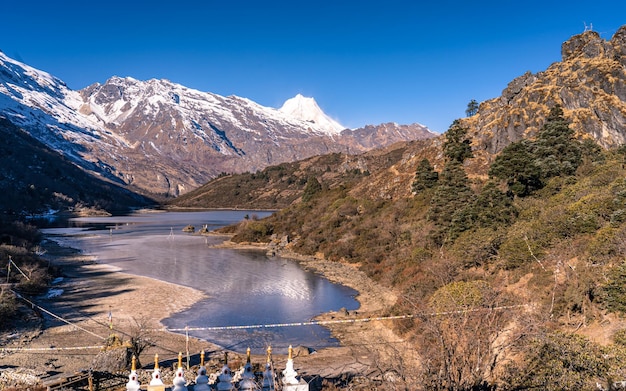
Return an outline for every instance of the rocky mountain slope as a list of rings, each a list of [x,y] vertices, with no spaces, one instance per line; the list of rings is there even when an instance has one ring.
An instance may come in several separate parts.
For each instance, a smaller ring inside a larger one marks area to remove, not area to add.
[[[427,140],[422,140],[378,149],[355,155],[336,153],[316,156],[302,160],[268,167],[257,172],[221,176],[194,190],[171,200],[167,205],[176,208],[237,208],[260,209],[279,209],[284,208],[299,200],[310,179],[315,178],[329,188],[346,188],[381,195],[388,197],[385,193],[390,190],[389,183],[380,183],[381,174],[390,170],[397,172],[393,167],[413,151],[423,148]]]
[[[339,154],[268,168],[254,177],[237,176],[220,178],[214,185],[243,190],[260,200],[289,183],[300,183],[289,206],[262,220],[251,219],[227,230],[234,242],[265,242],[272,253],[324,259],[354,266],[398,293],[398,301],[384,315],[412,314],[414,318],[389,324],[408,343],[422,364],[407,371],[418,378],[403,377],[407,388],[446,389],[559,390],[615,389],[626,377],[626,332],[625,255],[626,217],[624,90],[626,79],[623,55],[624,25],[609,42],[588,31],[563,43],[563,60],[536,75],[527,74],[511,83],[500,97],[482,103],[477,115],[461,120],[441,137],[390,146],[376,157],[374,151],[351,157]],[[510,179],[529,174],[535,182],[532,192],[516,192]],[[425,157],[430,163],[426,170],[421,163]],[[489,170],[499,166],[501,174]],[[417,177],[421,186],[412,186]]]
[[[164,80],[141,81],[130,78],[111,77],[105,84],[96,83],[80,91],[72,91],[59,79],[14,60],[0,52],[0,115],[29,132],[32,136],[63,154],[85,169],[149,194],[176,196],[199,186],[222,172],[253,172],[269,165],[301,159],[320,154],[341,151],[358,152],[404,140],[434,137],[433,133],[419,124],[408,126],[386,125],[353,131],[345,128],[324,114],[313,99],[300,96],[290,99],[279,109],[264,107],[250,100],[235,96],[225,97],[195,90]]]
[[[561,45],[562,61],[554,63],[544,71],[533,74],[529,72],[510,82],[499,97],[482,102],[476,115],[463,121],[470,130],[473,139],[472,146],[481,160],[473,163],[477,169],[484,168],[491,158],[509,144],[522,138],[534,136],[543,124],[550,108],[557,104],[562,106],[566,116],[579,138],[591,138],[604,147],[615,147],[626,142],[626,26],[622,26],[607,42],[596,31],[587,31],[571,38]]]

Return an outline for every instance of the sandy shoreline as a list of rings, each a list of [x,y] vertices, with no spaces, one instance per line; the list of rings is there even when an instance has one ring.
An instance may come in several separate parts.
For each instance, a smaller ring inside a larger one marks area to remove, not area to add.
[[[38,311],[44,315],[43,327],[35,327],[9,339],[3,347],[8,350],[0,355],[3,368],[27,368],[41,373],[56,372],[71,373],[90,368],[92,362],[107,338],[113,333],[126,340],[139,328],[150,330],[163,330],[162,320],[189,307],[207,296],[199,290],[149,278],[125,273],[110,265],[95,263],[93,258],[81,254],[74,250],[50,244],[46,255],[51,263],[62,268],[64,278],[52,287],[62,292],[58,297],[39,297],[34,300],[43,310]],[[187,343],[185,336],[162,331],[151,332],[157,346],[148,348],[140,358],[143,363],[150,363],[155,353],[165,358],[176,355],[178,351],[185,351]],[[190,339],[190,347],[194,354],[202,350],[217,351],[217,347],[205,341]],[[111,312],[113,329],[110,329],[109,314]],[[46,310],[55,315],[46,314]],[[25,348],[29,350],[11,350]],[[56,316],[66,321],[61,321]]]
[[[137,329],[138,324],[151,329],[163,329],[162,320],[193,305],[207,296],[199,290],[141,276],[126,274],[109,265],[96,263],[93,259],[74,250],[51,244],[47,255],[52,263],[63,267],[64,279],[53,287],[64,291],[60,296],[49,299],[38,299],[38,305],[70,321],[70,326],[46,315],[43,329],[26,332],[6,344],[4,348],[44,349],[54,347],[79,347],[102,346],[104,340],[110,333],[108,316],[111,311],[113,322],[113,332],[124,338]],[[372,350],[362,342],[388,340],[400,342],[382,321],[358,324],[338,324],[330,326],[332,335],[340,341],[341,347],[323,349],[312,355],[303,355],[297,358],[299,373],[326,377],[336,377],[346,372],[365,373],[371,364]],[[359,317],[377,316],[395,301],[395,295],[372,281],[353,266],[292,254],[280,254],[298,261],[304,267],[319,273],[331,281],[349,286],[359,292]],[[89,368],[99,349],[94,348],[74,353],[51,351],[14,351],[0,355],[4,368],[26,368],[41,372],[74,372]],[[164,331],[157,331],[152,336],[156,346],[147,348],[139,359],[144,364],[151,364],[155,353],[164,359],[173,358],[188,348],[192,356],[204,350],[217,361],[224,355],[221,348],[208,342]],[[321,314],[319,319],[341,319],[353,315],[342,312]],[[241,362],[241,356],[234,354],[234,363]],[[276,356],[276,363],[284,362],[284,357]],[[240,247],[226,241],[225,246]],[[263,362],[263,357],[257,357],[258,362]]]

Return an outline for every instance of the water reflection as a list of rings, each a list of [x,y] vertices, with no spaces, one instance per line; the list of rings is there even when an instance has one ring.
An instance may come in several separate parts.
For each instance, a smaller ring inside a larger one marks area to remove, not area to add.
[[[304,322],[323,312],[344,307],[350,310],[358,307],[353,290],[330,282],[312,273],[302,270],[296,262],[278,257],[267,257],[263,252],[214,248],[210,246],[221,242],[223,238],[184,234],[181,229],[189,224],[199,228],[206,223],[210,229],[233,223],[253,214],[263,217],[270,212],[238,211],[178,212],[139,214],[122,217],[81,218],[72,220],[70,228],[46,230],[48,234],[62,234],[61,240],[97,257],[99,262],[115,265],[125,272],[146,276],[202,290],[210,297],[191,308],[164,321],[168,328],[183,328],[187,326],[196,328]],[[256,354],[261,353],[270,342],[277,352],[284,351],[289,344],[318,348],[337,344],[330,337],[328,330],[319,326],[263,328],[221,331],[194,331],[190,334],[232,349],[244,351],[249,345]]]

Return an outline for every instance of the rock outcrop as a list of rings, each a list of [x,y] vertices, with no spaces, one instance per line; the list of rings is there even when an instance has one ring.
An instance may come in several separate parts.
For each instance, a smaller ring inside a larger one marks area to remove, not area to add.
[[[587,31],[571,38],[562,44],[562,61],[550,65],[545,71],[534,74],[528,72],[512,81],[503,91],[501,97],[482,102],[476,115],[463,120],[473,137],[473,147],[477,156],[487,161],[509,144],[525,137],[533,137],[542,126],[551,107],[557,104],[562,105],[566,117],[579,138],[592,138],[601,145],[608,148],[623,144],[626,140],[626,26],[622,26],[609,41],[604,40],[596,31]]]

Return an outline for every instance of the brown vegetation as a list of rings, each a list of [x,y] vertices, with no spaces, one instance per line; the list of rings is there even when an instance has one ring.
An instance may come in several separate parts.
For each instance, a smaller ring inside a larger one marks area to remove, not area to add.
[[[516,212],[508,218],[481,219],[482,214],[495,210],[498,197],[493,195],[481,200],[481,193],[497,191],[478,178],[456,177],[455,181],[467,181],[473,195],[449,211],[451,217],[443,219],[429,216],[438,187],[421,189],[415,196],[383,199],[372,194],[357,196],[356,189],[371,178],[335,186],[324,181],[323,175],[318,176],[321,187],[308,198],[265,219],[240,225],[231,240],[273,242],[277,248],[357,266],[373,279],[400,292],[400,300],[382,314],[418,314],[414,319],[394,323],[395,331],[414,346],[421,360],[418,371],[420,382],[426,389],[516,388],[522,385],[552,389],[587,389],[597,382],[607,387],[626,376],[617,364],[624,359],[625,350],[612,341],[626,326],[620,318],[625,302],[621,287],[625,280],[623,261],[626,218],[622,216],[626,207],[623,155],[616,151],[604,152],[585,148],[575,175],[559,174],[554,164],[536,189],[512,200]],[[588,368],[557,365],[562,356],[571,356],[571,363],[588,361],[599,363]],[[566,351],[551,348],[560,337],[568,340]],[[528,363],[538,359],[547,369],[541,371]],[[396,179],[385,169],[388,183]],[[536,357],[531,346],[544,351]],[[448,208],[451,203],[445,200],[439,207]],[[454,198],[456,191],[442,193]],[[420,160],[412,159],[417,169]],[[386,175],[373,171],[372,176]],[[409,189],[412,182],[403,181]]]

